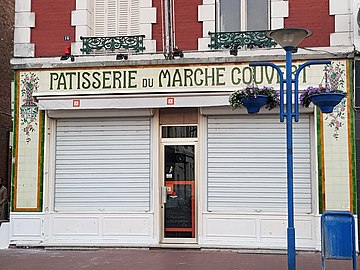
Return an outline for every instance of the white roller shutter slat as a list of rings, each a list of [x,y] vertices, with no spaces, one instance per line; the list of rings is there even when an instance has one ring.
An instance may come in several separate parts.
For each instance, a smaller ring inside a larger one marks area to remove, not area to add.
[[[264,116],[246,115],[242,116],[230,116],[208,117],[208,210],[223,212],[239,211],[248,212],[286,212],[287,206],[287,192],[286,127],[285,123],[280,123],[278,117],[270,115]],[[310,148],[310,116],[304,115],[298,123],[294,123],[293,130],[294,192],[295,209],[297,213],[311,213],[311,171]]]
[[[134,211],[144,212],[149,210],[150,196],[150,119],[142,117],[132,118],[90,119],[61,119],[57,120],[56,149],[55,190],[55,211]]]

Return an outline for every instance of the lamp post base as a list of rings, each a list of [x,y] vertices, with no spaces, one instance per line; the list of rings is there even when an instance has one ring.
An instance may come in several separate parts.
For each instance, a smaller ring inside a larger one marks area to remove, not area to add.
[[[288,254],[288,270],[294,270],[296,269],[295,248],[295,228],[287,228]]]

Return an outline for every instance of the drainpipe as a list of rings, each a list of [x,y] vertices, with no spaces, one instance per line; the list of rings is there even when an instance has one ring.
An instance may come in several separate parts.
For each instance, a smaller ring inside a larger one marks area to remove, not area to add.
[[[165,20],[164,24],[165,32],[165,43],[164,54],[166,59],[172,59],[173,45],[173,24],[172,7],[171,0],[164,0],[164,14]]]

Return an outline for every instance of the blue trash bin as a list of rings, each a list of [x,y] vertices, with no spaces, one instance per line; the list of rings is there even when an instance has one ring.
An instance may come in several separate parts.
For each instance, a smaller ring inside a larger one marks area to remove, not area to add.
[[[325,263],[326,259],[336,259],[353,260],[353,269],[356,270],[356,255],[355,232],[355,221],[354,217],[351,212],[345,211],[325,211],[321,218],[321,236],[322,258],[322,269],[325,270]]]

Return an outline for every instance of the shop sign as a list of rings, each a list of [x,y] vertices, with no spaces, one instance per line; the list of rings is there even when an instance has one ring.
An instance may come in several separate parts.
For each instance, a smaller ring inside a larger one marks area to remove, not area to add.
[[[125,68],[83,69],[33,71],[20,72],[25,73],[31,72],[34,76],[38,76],[39,84],[34,94],[35,96],[48,95],[88,94],[115,93],[177,92],[198,91],[229,91],[243,87],[253,82],[259,85],[267,85],[279,88],[279,78],[277,73],[272,67],[258,67],[254,68],[247,65],[239,65],[199,66],[174,67]],[[299,79],[299,85],[304,87],[309,84],[315,85],[319,83],[323,75],[324,66],[312,66],[304,69]],[[299,65],[295,64],[292,69],[295,71]]]

